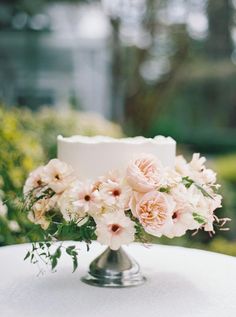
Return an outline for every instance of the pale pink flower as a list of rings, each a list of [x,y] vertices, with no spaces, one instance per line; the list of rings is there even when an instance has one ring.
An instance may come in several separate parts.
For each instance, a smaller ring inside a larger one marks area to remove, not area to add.
[[[175,204],[171,196],[167,194],[156,191],[152,191],[147,193],[137,202],[135,214],[144,228],[145,231],[153,235],[160,237],[166,229],[171,223],[171,218],[173,210],[174,210]]]
[[[192,213],[187,210],[184,208],[180,207],[179,210],[177,207],[174,211],[172,217],[172,224],[167,228],[163,231],[163,235],[167,236],[169,238],[179,237],[184,235],[185,234],[187,230],[192,230],[197,229],[200,227],[199,226],[194,219]]]
[[[163,168],[161,162],[157,160],[153,155],[143,154],[136,159],[130,162],[127,169],[126,178],[128,183],[132,189],[138,192],[144,193],[153,190],[157,188],[161,185],[161,180],[163,176]]]
[[[45,230],[47,229],[50,223],[51,222],[47,219],[46,214],[56,206],[57,199],[57,195],[52,196],[54,197],[48,198],[44,198],[40,199],[33,205],[32,209],[33,210],[29,212],[28,217],[29,220],[34,223],[37,224],[41,225],[41,227]]]
[[[194,170],[199,172],[202,171],[205,167],[206,158],[204,157],[200,157],[200,154],[198,153],[194,153],[192,157],[192,159],[189,164],[190,168]]]
[[[101,182],[99,186],[99,192],[101,196],[101,198],[106,207],[112,207],[119,208],[125,210],[129,209],[129,202],[131,195],[132,192],[130,187],[126,185],[124,179],[121,178],[116,175],[110,173],[105,177],[101,179]]]
[[[194,220],[193,213],[195,211],[193,203],[198,201],[198,197],[189,196],[189,190],[183,184],[179,184],[179,185],[172,189],[170,194],[173,198],[175,202],[175,207],[173,210],[171,218],[171,222],[167,229],[162,233],[166,236],[170,238],[179,237],[185,234],[187,230],[194,230],[199,228],[199,224]]]
[[[131,221],[129,217],[125,216],[124,212],[122,210],[118,210],[112,213],[107,213],[96,219],[96,233],[98,242],[104,245],[108,245],[112,250],[117,250],[124,244],[128,244],[134,241],[135,237],[135,222]]]
[[[182,177],[173,169],[169,167],[167,167],[163,169],[163,174],[161,179],[160,180],[160,187],[166,188],[170,188],[174,187],[179,184],[182,180]]]
[[[70,184],[74,179],[74,176],[72,167],[61,161],[57,159],[51,159],[48,164],[44,167],[42,180],[54,191],[58,194],[62,193]]]
[[[205,219],[205,223],[203,227],[205,231],[210,231],[214,232],[214,229],[213,224],[215,220],[214,211],[219,208],[223,206],[221,205],[222,197],[221,195],[214,195],[213,199],[202,195],[201,200],[200,198],[197,207],[197,212]]]
[[[88,181],[83,183],[79,182],[74,185],[71,190],[71,196],[73,200],[72,204],[79,212],[92,214],[96,214],[101,208],[101,199],[99,191],[95,187],[93,182]]]
[[[29,174],[29,176],[26,181],[24,186],[23,191],[25,196],[33,189],[43,187],[41,186],[45,185],[44,181],[42,180],[44,167],[42,166],[40,166]]]
[[[190,173],[190,177],[197,183],[202,185],[205,184],[210,186],[214,184],[216,181],[216,173],[210,169],[207,169],[205,165],[206,159],[205,157],[200,157],[200,154],[198,153],[194,153],[191,161],[189,164]]]
[[[202,183],[212,185],[216,183],[216,174],[213,170],[209,169],[204,169],[201,173],[201,179]],[[219,185],[214,185],[217,186],[219,189],[220,185]]]
[[[145,194],[146,193],[140,193],[133,191],[129,201],[129,208],[131,211],[134,217],[138,218],[138,215],[136,213],[136,207],[138,203]]]
[[[188,190],[188,194],[186,198],[191,205],[192,207],[192,212],[200,216],[204,222],[203,224],[199,223],[198,224],[198,228],[199,228],[203,227],[205,231],[214,231],[213,224],[215,220],[214,212],[216,209],[221,207],[222,196],[220,195],[215,194],[211,191],[211,197],[206,197],[196,186],[192,185]]]
[[[206,185],[210,186],[214,185],[214,186],[219,187],[219,185],[215,185],[216,180],[216,173],[212,170],[205,167],[206,158],[204,157],[200,157],[200,153],[197,153],[193,154],[192,159],[188,164],[185,159],[181,156],[176,157],[175,168],[176,172],[180,174],[183,178],[187,176],[196,183],[200,185]]]
[[[72,188],[67,189],[59,198],[58,202],[57,203],[61,213],[63,217],[66,221],[75,221],[79,227],[86,223],[88,219],[88,215],[84,208],[78,208],[78,207],[74,205],[75,199],[78,199],[76,190]]]

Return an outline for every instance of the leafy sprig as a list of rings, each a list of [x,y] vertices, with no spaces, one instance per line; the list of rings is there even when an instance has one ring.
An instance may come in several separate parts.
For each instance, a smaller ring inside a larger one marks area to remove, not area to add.
[[[64,246],[62,242],[58,245],[55,246],[52,242],[44,241],[46,242],[36,242],[32,243],[32,248],[27,253],[23,260],[25,260],[29,259],[32,264],[38,264],[40,268],[40,262],[42,262],[46,265],[50,265],[52,271],[56,271],[55,270],[58,264],[58,262],[62,255],[63,251],[64,250],[66,254],[70,256],[72,260],[73,268],[73,272],[75,272],[78,266],[78,260],[77,258],[78,254],[78,250],[77,250],[75,245],[71,245],[67,247]],[[40,269],[40,273],[43,272],[41,268]]]
[[[195,221],[196,221],[201,225],[207,224],[206,223],[207,221],[205,217],[200,214],[196,212],[192,212],[194,213],[192,214]]]
[[[197,183],[188,176],[182,178],[182,182],[186,188],[190,188],[193,184],[198,190],[200,190],[202,194],[206,197],[213,199],[215,198],[208,192],[199,184]]]
[[[49,199],[53,197],[55,195],[55,191],[45,185],[41,185],[43,186],[39,186],[32,189],[27,193],[25,198],[24,200],[23,207],[25,211],[32,211],[33,209],[34,204],[38,201],[45,198],[45,199]]]
[[[89,219],[83,225],[79,226],[79,222],[85,219],[81,219],[77,221],[73,221],[67,222],[63,220],[57,218],[56,212],[52,217],[51,223],[48,229],[46,230],[41,229],[44,242],[33,242],[31,250],[28,251],[24,259],[26,260],[29,259],[31,263],[40,265],[39,264],[43,262],[45,264],[50,265],[52,271],[54,271],[58,264],[64,249],[66,254],[70,256],[73,264],[73,272],[77,269],[78,263],[78,253],[75,245],[71,245],[67,247],[64,247],[63,241],[70,240],[77,241],[81,241],[85,242],[88,250],[91,242],[97,238],[95,233],[96,227],[96,223],[92,217],[86,217]]]

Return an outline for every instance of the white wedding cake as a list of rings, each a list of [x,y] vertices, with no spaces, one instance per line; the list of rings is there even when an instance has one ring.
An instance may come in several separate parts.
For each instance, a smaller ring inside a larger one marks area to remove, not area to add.
[[[89,137],[85,136],[76,135],[69,137],[58,136],[58,158],[63,161],[72,166],[78,176],[81,180],[92,179],[106,174],[108,171],[125,168],[128,162],[141,153],[152,154],[160,160],[164,166],[168,166],[173,167],[176,153],[176,142],[171,137],[157,136],[153,138],[145,138],[140,136],[131,138],[124,138],[118,139],[102,136]]]

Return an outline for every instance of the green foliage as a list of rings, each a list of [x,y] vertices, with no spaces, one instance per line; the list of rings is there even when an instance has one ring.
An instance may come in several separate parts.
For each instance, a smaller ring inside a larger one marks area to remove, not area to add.
[[[75,245],[71,245],[67,247],[64,247],[63,242],[55,243],[57,241],[69,240],[78,241],[84,241],[87,245],[87,249],[89,249],[89,245],[92,241],[96,239],[95,229],[96,231],[96,225],[92,217],[88,218],[87,222],[80,226],[75,222],[65,222],[62,218],[55,222],[57,216],[55,213],[53,218],[52,216],[52,222],[48,229],[44,231],[40,226],[38,229],[42,234],[43,237],[41,242],[32,242],[32,249],[28,251],[24,259],[25,260],[29,259],[31,263],[36,264],[42,262],[47,265],[49,264],[52,271],[57,267],[60,258],[64,249],[66,253],[71,258],[73,265],[73,272],[77,269],[78,263],[78,253]]]
[[[201,223],[201,225],[206,223],[206,219],[201,215],[197,213],[193,213],[193,217],[195,221],[197,221],[200,225]]]
[[[236,184],[236,154],[234,153],[232,154],[218,157],[214,162],[216,170],[217,170],[220,177],[225,180],[233,183]]]
[[[0,245],[5,244],[19,243],[24,241],[23,234],[25,230],[29,226],[25,216],[18,213],[20,206],[19,197],[21,196],[22,186],[27,176],[31,170],[41,163],[44,157],[43,150],[41,146],[33,135],[27,132],[19,119],[21,114],[16,115],[16,111],[8,111],[5,109],[0,107],[0,176],[0,187],[2,200],[6,202],[8,208],[7,217],[0,216]],[[17,230],[10,228],[11,221],[16,221],[19,226]]]
[[[42,271],[41,264],[50,265],[52,271],[56,271],[55,270],[64,250],[67,255],[69,255],[72,261],[73,269],[74,273],[78,266],[78,252],[75,245],[71,245],[67,247],[64,246],[63,243],[58,244],[54,244],[50,242],[47,241],[45,242],[32,243],[32,248],[26,254],[24,258],[24,260],[25,260],[29,259],[32,264],[36,264],[38,265],[40,269],[40,274]]]
[[[60,240],[69,240],[80,241],[84,241],[87,243],[91,243],[92,240],[96,240],[96,235],[95,233],[96,225],[92,217],[89,217],[86,223],[81,226],[78,226],[78,224],[72,221],[68,223],[69,222],[64,222],[58,226],[56,234],[57,239]]]
[[[232,241],[230,241],[224,238],[220,237],[215,237],[217,238],[214,238],[210,244],[209,244],[207,249],[211,251],[226,254],[236,256],[236,240]],[[204,249],[204,246],[203,247]]]
[[[90,136],[99,134],[104,135],[109,135],[115,137],[121,137],[123,134],[119,126],[106,120],[98,115],[79,112],[72,110],[61,112],[54,109],[45,108],[37,112],[33,112],[28,109],[9,108],[0,105],[0,199],[6,203],[8,210],[6,216],[0,214],[0,246],[2,245],[26,242],[30,240],[35,241],[43,239],[42,232],[28,221],[24,212],[21,212],[23,208],[23,203],[19,197],[22,197],[22,187],[29,173],[38,166],[45,163],[50,159],[56,157],[56,146],[57,142],[56,137],[60,134],[67,136],[75,134],[89,135]]]

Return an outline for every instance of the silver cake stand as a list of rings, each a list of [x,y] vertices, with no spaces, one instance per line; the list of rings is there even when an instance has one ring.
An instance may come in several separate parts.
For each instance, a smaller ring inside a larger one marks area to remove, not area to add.
[[[142,276],[139,265],[130,257],[126,253],[122,248],[116,251],[107,248],[104,252],[93,261],[92,261],[90,265],[88,274],[81,279],[84,283],[95,286],[104,287],[110,287],[117,288],[138,286],[144,283],[146,279]]]

